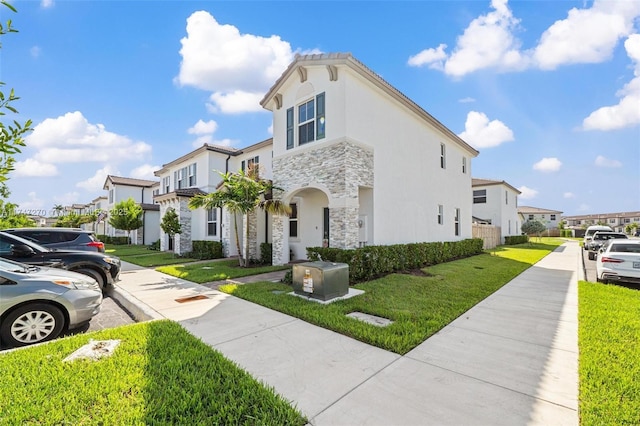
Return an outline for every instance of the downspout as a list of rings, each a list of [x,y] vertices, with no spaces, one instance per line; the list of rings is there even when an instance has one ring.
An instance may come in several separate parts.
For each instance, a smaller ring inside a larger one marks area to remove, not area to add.
[[[225,173],[228,173],[229,171],[229,162],[231,155],[229,153],[225,161]],[[220,227],[222,227],[223,219],[223,210],[224,209],[220,208],[220,220],[219,218],[220,223]],[[220,242],[222,242],[222,232],[220,232]]]
[[[143,214],[142,233],[142,243],[144,246],[145,242],[145,229],[146,215],[146,211],[145,211],[143,206],[142,206],[144,203],[144,187],[141,187],[141,206],[143,209]]]

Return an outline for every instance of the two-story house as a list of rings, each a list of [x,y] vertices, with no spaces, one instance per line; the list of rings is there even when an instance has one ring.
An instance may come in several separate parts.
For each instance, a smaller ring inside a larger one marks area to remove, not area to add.
[[[263,107],[273,112],[273,183],[284,190],[283,200],[292,205],[293,213],[289,218],[276,216],[272,218],[273,262],[279,264],[289,261],[290,252],[296,258],[306,258],[305,247],[325,245],[342,248],[352,248],[370,244],[386,244],[432,241],[450,241],[471,238],[472,197],[471,186],[471,161],[478,152],[423,109],[351,55],[342,53],[297,56],[260,102]]]
[[[522,223],[532,220],[536,220],[544,224],[547,229],[556,229],[561,221],[562,211],[553,210],[527,206],[518,207],[518,213],[520,216]]]
[[[102,188],[107,191],[107,200],[103,209],[108,211],[108,217],[103,218],[105,224],[101,227],[105,235],[112,236],[128,236],[128,232],[116,229],[109,223],[109,216],[113,215],[118,213],[114,206],[120,202],[131,198],[143,208],[143,226],[131,233],[131,244],[151,244],[159,239],[160,235],[159,228],[160,212],[160,208],[153,200],[153,193],[157,190],[159,183],[156,181],[123,177],[108,175]]]
[[[518,213],[518,196],[522,193],[511,185],[504,181],[482,179],[472,178],[472,190],[473,202],[472,209],[473,217],[479,219],[483,222],[499,227],[501,235],[500,241],[504,244],[504,237],[520,235],[521,222]]]
[[[160,207],[160,218],[164,217],[167,210],[172,207],[178,215],[181,226],[181,233],[175,236],[175,243],[161,230],[161,250],[172,250],[180,255],[192,251],[192,241],[201,240],[218,241],[222,243],[225,256],[238,255],[232,216],[222,209],[189,209],[188,205],[191,198],[196,195],[215,191],[221,180],[220,173],[235,172],[253,167],[258,167],[263,178],[271,178],[271,139],[266,140],[240,150],[232,148],[205,144],[185,155],[165,165],[154,174],[160,179],[159,192],[154,198]],[[248,224],[246,218],[238,217],[239,235],[245,235],[244,228],[249,225],[250,238],[254,241],[248,254],[250,258],[257,258],[257,247],[262,242],[270,241],[270,230],[267,225],[268,217],[252,215]]]

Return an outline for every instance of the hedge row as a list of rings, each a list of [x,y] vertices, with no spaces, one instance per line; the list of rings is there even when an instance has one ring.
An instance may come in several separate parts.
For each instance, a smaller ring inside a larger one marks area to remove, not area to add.
[[[105,235],[96,235],[96,238],[100,241],[106,244],[121,245],[127,245],[130,243],[129,238],[128,236],[121,236],[117,237]]]
[[[221,242],[217,241],[210,241],[196,240],[192,242],[192,251],[186,256],[188,257],[202,260],[211,259],[218,259],[223,257],[223,247]]]
[[[312,247],[307,247],[307,258],[313,261],[322,260],[332,262],[345,263],[349,264],[349,277],[351,283],[366,281],[394,272],[416,269],[482,253],[483,249],[483,240],[477,238],[454,242],[438,242],[403,244],[384,246],[371,246],[355,249],[347,249]]]
[[[519,244],[526,243],[530,240],[529,239],[527,235],[519,235],[517,236],[505,236],[505,245],[515,245]]]

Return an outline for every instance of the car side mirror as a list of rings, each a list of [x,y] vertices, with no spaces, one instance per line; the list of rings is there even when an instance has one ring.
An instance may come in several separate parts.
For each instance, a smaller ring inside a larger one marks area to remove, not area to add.
[[[23,257],[30,257],[34,255],[35,255],[35,251],[30,247],[28,245],[22,244],[14,244],[16,245],[12,245],[11,252],[12,256],[25,258]]]

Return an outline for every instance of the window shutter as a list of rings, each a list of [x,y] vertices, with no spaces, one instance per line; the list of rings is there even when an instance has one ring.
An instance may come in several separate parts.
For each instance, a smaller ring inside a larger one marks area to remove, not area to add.
[[[316,100],[316,140],[321,139],[325,137],[325,92],[317,95]]]
[[[293,107],[286,110],[286,139],[287,149],[292,149],[294,145],[294,118]]]

